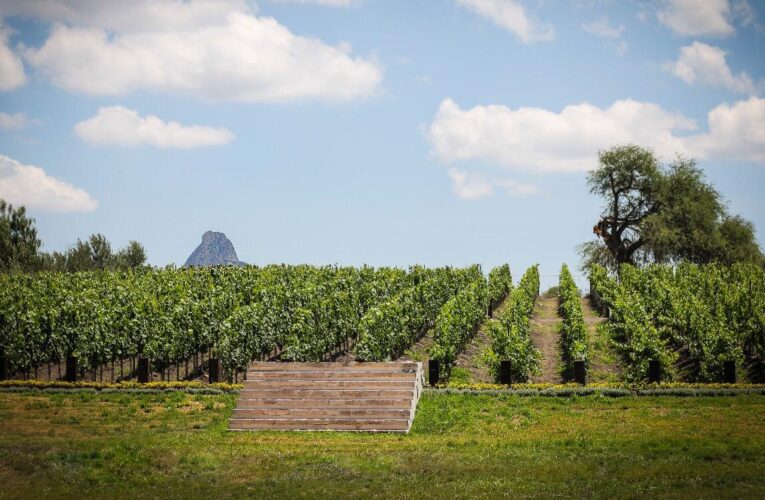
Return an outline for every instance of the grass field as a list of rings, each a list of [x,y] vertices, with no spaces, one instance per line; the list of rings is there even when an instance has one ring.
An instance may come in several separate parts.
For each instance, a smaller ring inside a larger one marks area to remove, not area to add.
[[[47,393],[42,392],[0,393],[0,496],[7,498],[58,497],[388,497],[409,498],[525,496],[538,497],[765,497],[765,396],[707,397],[595,397],[565,398],[425,393],[410,435],[334,433],[229,433],[225,422],[237,396],[176,393],[144,394]]]

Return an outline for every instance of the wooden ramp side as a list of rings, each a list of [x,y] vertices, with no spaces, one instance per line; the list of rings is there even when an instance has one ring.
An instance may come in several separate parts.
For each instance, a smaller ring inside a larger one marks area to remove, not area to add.
[[[253,362],[249,367],[237,405],[229,421],[229,430],[316,430],[339,431],[392,432],[406,433],[410,429],[424,382],[421,363],[409,362],[370,363],[360,362],[332,362],[310,363],[288,362]]]

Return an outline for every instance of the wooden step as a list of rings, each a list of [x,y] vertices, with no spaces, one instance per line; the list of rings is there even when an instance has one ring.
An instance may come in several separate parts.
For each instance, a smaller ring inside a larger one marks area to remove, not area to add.
[[[417,363],[411,362],[405,362],[401,363],[393,362],[356,362],[338,363],[334,362],[330,363],[326,362],[312,363],[288,362],[253,362],[248,367],[248,372],[256,372],[315,371],[328,370],[334,372],[363,371],[390,372],[413,372],[417,370]]]
[[[411,398],[397,399],[380,399],[376,398],[370,399],[359,398],[345,399],[313,399],[291,398],[240,398],[238,403],[237,408],[241,409],[258,408],[284,408],[288,409],[307,408],[353,408],[357,407],[368,408],[374,407],[404,409],[410,409],[411,405]]]
[[[348,380],[363,379],[386,380],[390,379],[401,380],[413,380],[412,373],[401,371],[350,370],[340,371],[316,370],[303,370],[305,371],[294,370],[278,371],[271,370],[267,371],[248,371],[246,379],[251,380],[319,379]]]
[[[409,419],[373,419],[337,418],[296,419],[292,418],[278,419],[241,419],[231,418],[229,422],[229,429],[234,430],[323,430],[378,431],[398,431],[405,432],[409,427]]]
[[[414,390],[415,380],[346,380],[316,379],[314,380],[248,380],[243,382],[244,389],[272,389],[276,388],[291,389],[391,389]]]
[[[382,389],[301,389],[267,388],[245,388],[240,391],[240,396],[247,397],[299,398],[310,399],[367,398],[380,398],[384,399],[389,398],[411,398],[414,394],[414,390]]]
[[[322,430],[388,432],[408,432],[424,382],[421,363],[329,363],[253,362],[249,367],[236,407],[229,421],[229,430]]]
[[[274,418],[279,417],[306,418],[347,417],[382,419],[409,419],[410,415],[410,408],[386,408],[382,407],[374,408],[278,408],[266,408],[254,409],[238,408],[233,411],[232,418],[239,419],[248,419],[268,417]]]

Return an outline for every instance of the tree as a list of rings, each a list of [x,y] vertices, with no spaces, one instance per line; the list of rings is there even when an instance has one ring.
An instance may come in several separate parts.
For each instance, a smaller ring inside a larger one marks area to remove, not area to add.
[[[110,242],[107,239],[103,234],[98,233],[90,236],[88,243],[93,269],[101,270],[114,267],[113,256]]]
[[[15,209],[0,198],[0,272],[17,271],[36,271],[40,270],[66,272],[88,271],[93,270],[138,268],[144,265],[147,259],[144,247],[136,241],[131,240],[126,247],[120,250],[115,254],[108,239],[102,234],[98,233],[91,235],[86,242],[78,239],[75,245],[66,251],[48,253],[40,251],[41,242],[37,237],[34,219],[27,217],[24,206]]]
[[[703,172],[698,168],[694,160],[678,159],[665,171],[656,213],[647,218],[643,225],[646,240],[650,242],[650,247],[654,260],[665,262],[685,260],[702,263],[720,259],[723,243],[720,226],[727,213],[720,195],[712,186],[705,181]]]
[[[644,223],[648,217],[658,212],[660,204],[660,196],[664,181],[661,170],[652,152],[635,145],[617,147],[599,153],[600,167],[589,174],[587,180],[591,193],[604,197],[605,209],[592,231],[599,237],[617,265],[623,263],[634,263],[641,255],[637,253],[644,247],[647,241],[643,236]]]
[[[126,247],[120,250],[116,254],[112,252],[111,243],[103,234],[97,233],[90,236],[87,241],[78,240],[76,244],[64,254],[55,253],[49,259],[53,264],[53,269],[72,272],[82,271],[112,269],[123,269],[136,268],[144,265],[147,257],[143,246],[136,241],[130,241]]]
[[[720,226],[720,231],[722,235],[723,247],[720,252],[721,256],[719,260],[726,264],[731,264],[735,262],[746,261],[759,262],[765,267],[765,257],[756,242],[755,237],[754,226],[752,222],[746,220],[739,216],[727,216]]]
[[[605,207],[593,231],[599,240],[583,243],[579,248],[585,267],[595,262],[616,270],[621,263],[671,262],[688,261],[700,263],[716,262],[731,263],[744,260],[763,263],[763,256],[756,242],[752,223],[738,216],[729,215],[720,193],[706,181],[703,173],[694,160],[679,158],[667,167],[661,166],[651,151],[636,145],[616,146],[599,154],[600,166],[589,174],[587,181],[591,192],[603,198]]]
[[[58,270],[70,272],[86,271],[94,269],[93,268],[92,252],[88,241],[83,241],[78,239],[74,246],[67,250],[63,255],[62,263],[64,267],[60,267]]]
[[[15,209],[0,198],[0,271],[6,272],[13,270],[29,271],[37,269],[40,264],[38,253],[42,242],[37,238],[37,232],[34,226],[34,219],[27,217],[24,206]]]
[[[140,267],[144,265],[147,259],[144,247],[138,241],[131,240],[126,247],[120,250],[116,255],[117,267],[124,269]]]

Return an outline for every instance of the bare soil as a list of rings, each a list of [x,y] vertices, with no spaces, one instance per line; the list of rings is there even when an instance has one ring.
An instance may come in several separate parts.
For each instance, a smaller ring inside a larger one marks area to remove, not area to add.
[[[530,378],[533,383],[562,383],[561,368],[560,333],[559,331],[561,319],[558,314],[558,294],[551,295],[545,294],[537,298],[530,322],[530,336],[535,346],[541,353],[541,371]]]

